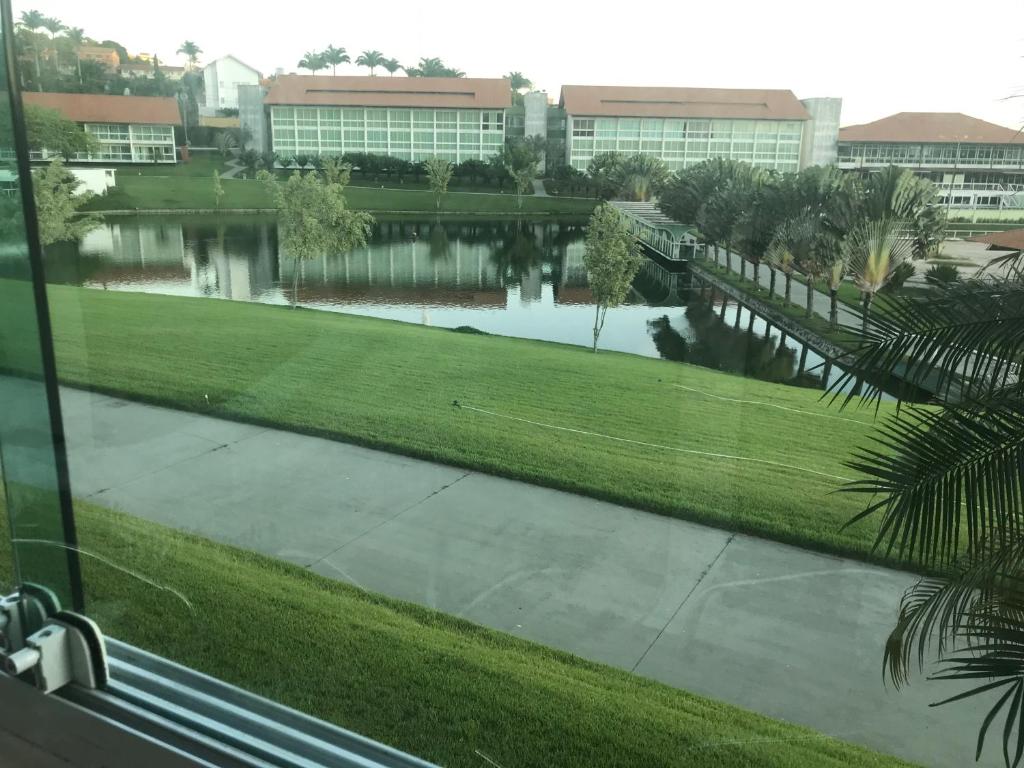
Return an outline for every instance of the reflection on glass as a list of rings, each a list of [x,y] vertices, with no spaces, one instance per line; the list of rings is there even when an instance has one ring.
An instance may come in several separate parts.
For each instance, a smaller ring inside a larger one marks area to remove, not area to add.
[[[15,156],[15,142],[8,80],[4,60],[0,64],[0,263],[0,463],[4,495],[0,511],[6,518],[10,533],[0,544],[0,586],[6,589],[21,585],[51,606],[51,594],[64,607],[76,606],[80,600],[74,532],[66,486],[60,484],[66,477],[59,421],[51,421],[51,397],[56,398],[52,357],[39,322],[45,315],[45,303],[41,303],[42,275],[34,270],[29,251],[21,185],[28,180],[21,178]]]

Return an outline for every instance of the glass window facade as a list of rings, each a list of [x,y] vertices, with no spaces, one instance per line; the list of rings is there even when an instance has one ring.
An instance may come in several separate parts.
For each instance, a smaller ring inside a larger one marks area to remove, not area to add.
[[[946,167],[950,166],[983,168],[1024,169],[1024,147],[1007,145],[939,143],[840,142],[838,149],[838,162],[840,166],[851,167],[898,165],[913,167]]]
[[[713,157],[722,157],[746,161],[758,166],[785,171],[798,171],[803,124],[798,121],[722,120],[610,117],[575,117],[570,120],[568,162],[579,170],[586,170],[593,155],[612,151],[628,154],[642,153],[655,155],[664,160],[671,170],[679,170]]]
[[[84,129],[98,140],[101,149],[94,153],[77,153],[70,159],[75,162],[156,163],[176,163],[174,132],[172,125],[148,124],[133,124],[89,123],[84,125]],[[31,152],[33,160],[46,160],[53,154],[44,150]]]
[[[503,110],[444,110],[397,108],[388,109],[360,108],[272,106],[270,112],[273,151],[281,155],[337,155],[355,152],[384,154],[416,162],[435,155],[456,162],[472,159],[486,159],[500,152],[505,140],[505,118]]]

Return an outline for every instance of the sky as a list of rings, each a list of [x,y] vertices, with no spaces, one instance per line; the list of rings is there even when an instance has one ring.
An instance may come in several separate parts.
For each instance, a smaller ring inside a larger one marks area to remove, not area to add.
[[[346,48],[354,61],[359,52],[373,48],[412,66],[421,57],[437,57],[475,77],[498,77],[516,69],[557,100],[561,84],[644,85],[791,89],[798,97],[842,97],[842,125],[863,123],[902,111],[961,112],[1013,128],[1024,126],[1024,0],[979,0],[970,4],[943,0],[864,0],[840,3],[835,0],[729,0],[616,3],[534,0],[498,3],[458,0],[323,3],[292,0],[268,14],[258,5],[184,0],[152,11],[125,13],[123,3],[83,3],[79,0],[14,0],[15,15],[32,8],[83,29],[90,38],[118,40],[131,53],[156,53],[164,63],[184,63],[176,51],[187,38],[202,48],[201,63],[229,53],[270,75],[279,67],[293,73],[304,52],[332,45]],[[337,74],[367,74],[367,70],[344,64]]]

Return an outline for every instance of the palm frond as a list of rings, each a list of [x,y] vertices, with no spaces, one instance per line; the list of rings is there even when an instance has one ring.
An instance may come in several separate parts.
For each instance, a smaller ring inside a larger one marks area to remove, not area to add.
[[[968,557],[978,557],[987,546],[1005,545],[1022,533],[1020,510],[1024,483],[1024,402],[1013,396],[990,402],[987,408],[946,408],[941,410],[913,407],[887,418],[875,439],[876,447],[859,449],[846,465],[868,476],[845,486],[842,491],[877,495],[862,512],[853,518],[847,525],[879,512],[883,515],[875,545],[929,566],[952,564],[958,558],[964,540]]]
[[[1006,387],[1019,388],[1019,361],[1024,353],[1024,282],[999,280],[995,281],[967,281],[937,288],[927,297],[894,296],[887,303],[887,313],[875,316],[864,333],[860,347],[852,355],[843,376],[832,387],[837,394],[852,381],[866,376],[889,375],[904,383],[897,394],[904,400],[911,387],[922,387],[934,392],[940,399],[966,401],[987,397]],[[878,399],[881,392],[874,392],[867,400]]]

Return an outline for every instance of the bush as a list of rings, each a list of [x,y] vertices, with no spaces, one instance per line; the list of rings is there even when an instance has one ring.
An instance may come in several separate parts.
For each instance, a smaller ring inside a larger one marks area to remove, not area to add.
[[[926,271],[924,278],[931,286],[948,285],[960,281],[960,275],[958,270],[954,265],[942,264],[940,265],[934,265]]]
[[[894,270],[887,284],[883,287],[882,291],[886,293],[893,294],[901,291],[906,281],[917,272],[914,266],[911,262],[901,262]]]

